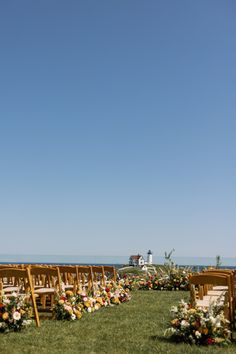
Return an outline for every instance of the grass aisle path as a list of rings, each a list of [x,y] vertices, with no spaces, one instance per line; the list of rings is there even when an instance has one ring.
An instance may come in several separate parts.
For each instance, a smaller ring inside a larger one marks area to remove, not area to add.
[[[67,354],[78,353],[109,353],[113,354],[132,353],[158,353],[163,354],[204,353],[218,353],[231,354],[236,353],[236,342],[228,347],[219,348],[217,347],[199,347],[182,344],[177,345],[168,341],[163,335],[169,316],[169,312],[170,306],[176,304],[181,298],[188,299],[188,292],[179,292],[139,291],[132,293],[132,300],[128,303],[123,304],[110,308],[105,308],[92,314],[87,314],[79,321],[74,322],[42,321],[41,328],[38,329],[33,326],[19,333],[0,334],[0,354],[28,353],[32,354],[59,353]]]

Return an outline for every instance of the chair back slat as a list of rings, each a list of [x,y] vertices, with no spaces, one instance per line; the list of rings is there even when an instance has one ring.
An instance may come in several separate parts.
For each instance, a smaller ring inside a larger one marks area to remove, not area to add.
[[[15,283],[19,285],[19,290],[22,294],[22,292],[28,293],[29,292],[32,304],[36,326],[39,327],[40,325],[38,311],[35,298],[34,289],[32,283],[32,278],[29,267],[25,269],[21,269],[14,267],[10,267],[12,268],[1,268],[0,271],[0,290],[1,288],[0,298],[2,291],[4,294],[3,280],[6,278],[13,278]]]

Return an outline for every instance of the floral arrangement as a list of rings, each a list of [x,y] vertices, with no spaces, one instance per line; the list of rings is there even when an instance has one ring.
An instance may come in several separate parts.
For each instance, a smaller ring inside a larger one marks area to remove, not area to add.
[[[172,319],[170,323],[170,327],[165,331],[165,335],[170,336],[175,342],[184,342],[192,344],[204,345],[223,344],[228,344],[231,339],[231,332],[229,329],[229,321],[224,316],[222,307],[212,304],[208,309],[194,308],[182,300],[178,305],[171,308]]]
[[[54,307],[53,308],[53,317],[58,320],[73,320],[80,319],[82,316],[82,310],[78,303],[78,298],[72,291],[68,290],[66,291],[63,289],[61,294],[57,294],[57,296]]]
[[[149,276],[147,275],[139,276],[141,275],[136,275],[124,274],[123,279],[122,277],[119,281],[119,284],[126,290],[135,290],[148,289],[147,282],[149,278]]]
[[[160,274],[152,275],[148,275],[148,274],[140,276],[141,275],[134,275],[124,274],[123,278],[120,280],[120,284],[126,289],[133,290],[160,290],[165,291],[174,290],[179,291],[177,290],[182,290],[186,291],[189,290],[189,278],[191,271],[187,269],[179,268],[174,268],[171,272],[167,273],[163,270],[158,273]]]
[[[29,295],[22,295],[18,293],[14,292],[10,296],[2,295],[0,305],[0,332],[5,333],[12,331],[19,331],[23,328],[31,324],[32,322],[31,318],[32,316],[32,307],[28,300],[29,300]]]
[[[105,288],[104,287],[102,293],[104,297],[109,299],[108,300],[109,305],[114,304],[112,305],[117,305],[128,301],[132,298],[131,297],[129,290],[124,288],[121,284],[118,284],[114,282],[109,282]]]
[[[58,320],[73,320],[80,319],[83,313],[92,313],[100,309],[100,308],[122,303],[130,300],[130,295],[128,290],[126,290],[120,285],[119,285],[112,282],[103,287],[98,286],[92,290],[94,291],[79,290],[75,293],[69,290],[65,291],[64,287],[62,285],[62,292],[57,295],[54,307],[53,308],[53,317]]]
[[[92,291],[87,291],[87,293],[84,289],[83,291],[78,291],[76,295],[78,305],[80,308],[82,312],[86,312],[91,313],[99,309],[102,306],[97,305],[96,295],[95,297]]]

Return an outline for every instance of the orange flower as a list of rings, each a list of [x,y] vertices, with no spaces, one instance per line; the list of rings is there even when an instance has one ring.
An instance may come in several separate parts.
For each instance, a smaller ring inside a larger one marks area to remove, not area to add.
[[[4,321],[8,319],[9,318],[9,314],[10,313],[6,312],[2,314],[2,318]]]
[[[208,330],[207,328],[201,328],[200,327],[199,332],[205,335],[207,335],[209,331]]]

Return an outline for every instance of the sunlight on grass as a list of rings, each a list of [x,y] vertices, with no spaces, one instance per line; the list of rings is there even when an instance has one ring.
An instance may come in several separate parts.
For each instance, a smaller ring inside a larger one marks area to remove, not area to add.
[[[20,333],[11,333],[0,336],[0,352],[5,354],[24,353],[51,353],[126,353],[184,353],[227,353],[232,354],[236,352],[236,344],[234,343],[228,347],[199,347],[182,344],[171,343],[163,334],[170,317],[169,310],[171,305],[175,304],[182,298],[187,300],[189,295],[187,292],[134,291],[130,302],[108,308],[104,308],[92,314],[85,314],[80,321],[71,322],[51,321],[53,320],[42,321],[42,326],[36,329],[33,325]]]

